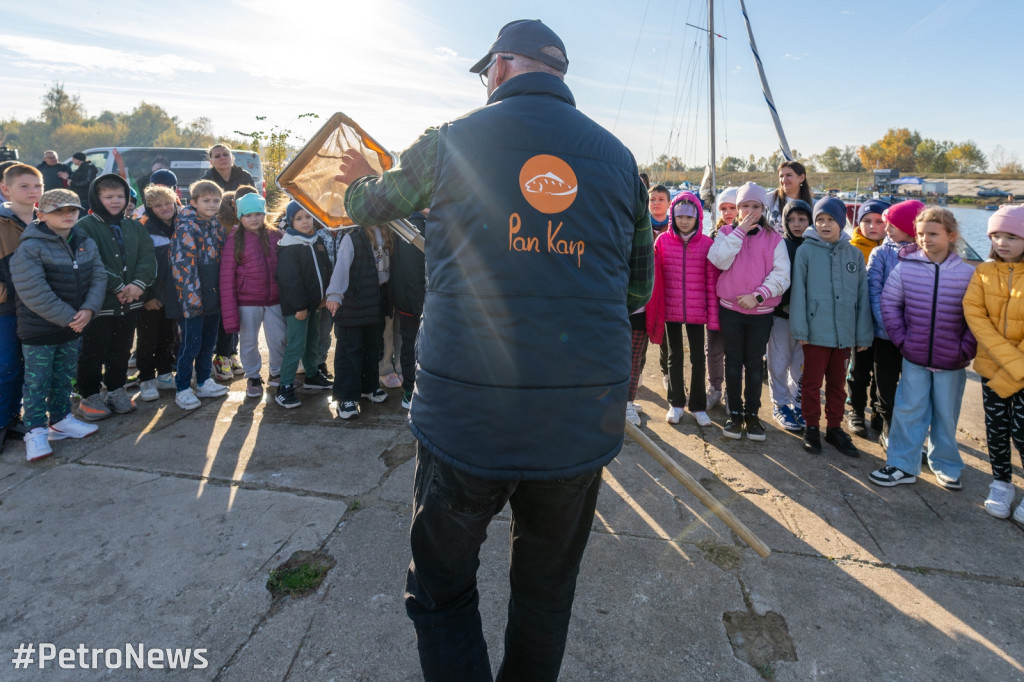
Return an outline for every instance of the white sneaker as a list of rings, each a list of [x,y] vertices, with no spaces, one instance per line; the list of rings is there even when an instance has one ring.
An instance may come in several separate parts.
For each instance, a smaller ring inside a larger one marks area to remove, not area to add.
[[[1017,507],[1013,515],[1013,520],[1018,523],[1024,524],[1024,500],[1022,500],[1021,504],[1017,506]]]
[[[152,379],[141,382],[139,398],[144,401],[153,401],[159,399],[159,392],[157,383],[157,379]]]
[[[684,408],[678,407],[670,407],[667,413],[665,418],[668,423],[674,424],[678,424],[681,418],[685,411]]]
[[[704,427],[712,425],[712,421],[709,417],[705,411],[697,411],[691,413],[694,418],[699,426]]]
[[[1015,494],[1015,489],[1011,483],[1000,481],[992,481],[990,484],[990,491],[988,497],[984,503],[984,507],[989,514],[1000,519],[1005,519],[1009,517]]]
[[[626,402],[625,418],[627,422],[636,426],[640,426],[642,422],[634,403],[632,402]]]
[[[206,380],[203,384],[198,386],[195,390],[195,397],[200,398],[220,397],[227,394],[229,390],[227,386],[219,384],[211,377]]]
[[[175,402],[182,410],[193,410],[201,406],[201,402],[196,396],[192,389],[190,388],[176,393]]]
[[[84,438],[94,433],[98,430],[98,426],[86,423],[77,419],[70,412],[65,418],[49,427],[48,438],[51,441],[60,440],[68,438]]]
[[[37,427],[32,429],[24,435],[24,440],[26,451],[26,461],[34,461],[52,455],[53,451],[48,442],[48,429],[43,427]]]
[[[157,376],[156,383],[158,390],[176,390],[176,384],[173,373],[168,373]]]
[[[707,409],[711,409],[721,403],[722,397],[722,391],[719,390],[709,389],[707,393],[707,404],[706,402]]]

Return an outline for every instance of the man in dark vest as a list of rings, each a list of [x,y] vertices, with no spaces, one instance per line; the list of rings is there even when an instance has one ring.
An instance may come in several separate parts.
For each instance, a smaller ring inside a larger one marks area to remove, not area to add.
[[[647,302],[652,286],[652,237],[645,190],[631,153],[613,136],[581,113],[563,80],[568,64],[562,40],[540,21],[521,20],[504,26],[486,56],[470,69],[487,81],[488,105],[425,133],[379,178],[357,152],[346,155],[338,180],[350,184],[344,200],[349,217],[361,224],[380,224],[429,207],[425,231],[427,288],[418,342],[418,366],[408,422],[418,441],[406,608],[416,628],[421,665],[426,680],[491,680],[491,670],[481,626],[476,579],[479,551],[491,519],[508,502],[511,508],[511,595],[499,678],[555,680],[563,657],[578,571],[593,520],[602,468],[621,450],[630,366],[630,312]]]

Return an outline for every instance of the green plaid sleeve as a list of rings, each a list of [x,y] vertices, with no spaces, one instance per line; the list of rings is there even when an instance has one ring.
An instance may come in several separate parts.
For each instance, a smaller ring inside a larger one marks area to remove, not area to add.
[[[642,192],[644,196],[640,199],[639,214],[636,220],[629,262],[630,273],[627,294],[627,310],[631,314],[647,303],[650,298],[653,288],[654,273],[653,254],[653,235],[646,193]]]
[[[375,225],[406,217],[418,210],[428,207],[433,190],[438,144],[438,128],[428,128],[411,146],[400,154],[398,164],[380,176],[366,176],[357,180],[350,185],[345,196],[345,209],[351,219],[361,225]]]

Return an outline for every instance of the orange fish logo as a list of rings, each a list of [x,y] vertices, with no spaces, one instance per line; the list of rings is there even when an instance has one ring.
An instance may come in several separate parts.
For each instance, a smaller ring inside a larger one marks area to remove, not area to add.
[[[567,210],[576,199],[578,186],[576,175],[570,166],[560,158],[550,155],[543,154],[532,157],[524,163],[519,176],[520,188],[524,197],[533,208],[545,214],[553,214]]]

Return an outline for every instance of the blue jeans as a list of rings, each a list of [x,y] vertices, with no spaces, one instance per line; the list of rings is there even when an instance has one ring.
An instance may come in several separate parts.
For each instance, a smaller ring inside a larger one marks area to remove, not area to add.
[[[901,375],[895,396],[887,452],[887,464],[917,476],[921,471],[921,449],[930,432],[930,446],[928,456],[930,468],[954,479],[958,479],[964,467],[956,440],[956,429],[966,382],[966,369],[934,371],[904,359]]]
[[[194,365],[197,385],[202,385],[212,374],[213,356],[220,326],[220,313],[215,313],[198,317],[182,318],[178,320],[181,337],[177,362],[176,388],[179,393],[190,388]]]
[[[16,314],[0,316],[0,428],[18,420],[21,413],[22,392],[24,373],[22,346],[16,334]]]
[[[442,462],[418,443],[414,493],[414,507],[410,537],[413,558],[408,573],[405,600],[407,613],[414,623],[421,666],[425,680],[491,681],[491,670],[479,612],[476,576],[480,551],[490,520],[509,502],[512,513],[510,532],[510,593],[503,660],[498,672],[497,680],[556,680],[562,661],[580,564],[589,536],[601,480],[600,470],[569,479],[538,481],[500,481],[477,478]]]

